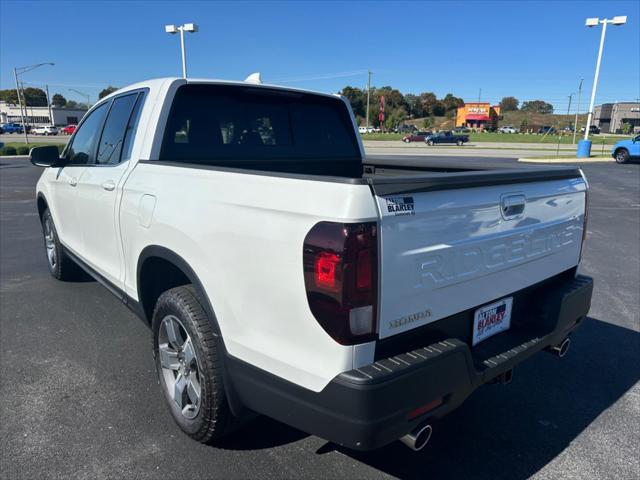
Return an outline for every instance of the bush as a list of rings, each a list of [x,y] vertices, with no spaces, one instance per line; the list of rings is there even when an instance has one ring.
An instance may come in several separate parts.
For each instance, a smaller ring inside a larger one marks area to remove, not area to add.
[[[25,145],[17,147],[17,155],[28,155],[30,150],[30,147],[29,147]]]
[[[13,156],[17,155],[17,153],[16,149],[12,146],[6,146],[1,149],[0,150],[0,154],[4,156]]]

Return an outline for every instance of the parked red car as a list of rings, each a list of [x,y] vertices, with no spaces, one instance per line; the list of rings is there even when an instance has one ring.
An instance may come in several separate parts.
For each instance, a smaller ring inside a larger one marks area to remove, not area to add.
[[[414,133],[406,135],[402,138],[402,141],[406,143],[415,142],[422,142],[424,141],[426,136],[431,135],[432,132],[428,131],[419,131]]]
[[[73,124],[69,124],[71,125],[68,125],[61,130],[63,134],[68,135],[70,135],[74,133],[77,127],[77,125]]]

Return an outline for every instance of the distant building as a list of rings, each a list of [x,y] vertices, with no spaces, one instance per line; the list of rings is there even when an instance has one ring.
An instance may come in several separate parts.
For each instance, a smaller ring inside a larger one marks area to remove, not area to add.
[[[640,131],[640,102],[621,102],[617,103],[607,103],[594,107],[594,124],[599,127],[602,133],[622,133],[622,127],[624,123],[632,124],[632,132],[636,132]]]
[[[500,116],[500,106],[491,106],[489,102],[475,102],[473,103],[466,103],[457,109],[456,123],[456,127],[464,127],[480,129],[489,127],[494,128],[496,127]]]
[[[69,124],[78,124],[87,110],[83,108],[68,108],[51,106],[52,119],[48,107],[37,107],[27,106],[26,111],[25,124],[35,126],[44,126],[48,125],[65,126]],[[22,120],[19,106],[0,101],[0,124],[9,123],[22,123]]]

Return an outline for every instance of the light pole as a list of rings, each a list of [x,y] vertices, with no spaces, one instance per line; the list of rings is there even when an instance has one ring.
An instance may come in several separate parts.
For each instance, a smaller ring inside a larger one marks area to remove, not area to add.
[[[370,100],[371,78],[372,72],[368,71],[367,95],[366,117],[366,130],[368,134],[369,126],[369,116]]]
[[[165,25],[165,32],[171,34],[175,34],[179,32],[180,34],[182,64],[183,78],[187,79],[186,54],[184,36],[184,31],[194,33],[198,31],[198,26],[193,23],[186,23],[183,25]]]
[[[86,98],[87,102],[87,106],[88,110],[91,106],[90,97],[91,96],[76,89],[70,88],[68,90],[76,93],[85,98]]]
[[[44,63],[36,64],[28,66],[22,67],[14,67],[14,76],[16,84],[16,93],[17,93],[21,119],[24,136],[25,140],[25,144],[28,144],[28,140],[27,127],[25,123],[26,105],[26,97],[24,98],[25,102],[23,114],[23,107],[21,98],[20,93],[20,89],[18,80],[18,76],[27,72],[35,69],[45,65],[49,65],[53,66],[55,64],[52,62],[46,62]]]
[[[611,19],[600,19],[596,17],[586,19],[585,25],[590,28],[602,24],[602,29],[597,60],[595,72],[587,121],[585,128],[585,135],[583,140],[578,144],[577,155],[579,157],[590,157],[591,143],[588,139],[589,132],[593,115],[594,104],[600,68],[607,25],[611,24],[619,26],[625,24],[628,16],[616,16]]]
[[[575,117],[573,136],[573,139],[572,144],[575,145],[576,141],[577,128],[579,111],[580,107],[582,86],[584,78],[581,78],[578,91],[578,100]]]

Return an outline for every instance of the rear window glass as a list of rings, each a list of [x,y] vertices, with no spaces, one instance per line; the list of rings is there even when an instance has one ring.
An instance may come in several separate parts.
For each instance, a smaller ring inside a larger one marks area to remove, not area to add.
[[[284,91],[260,87],[219,85],[184,85],[177,91],[167,123],[160,156],[160,160],[210,164],[234,167],[266,168],[275,162],[302,162],[334,161],[360,162],[360,154],[350,115],[345,105],[340,99],[310,94]]]

